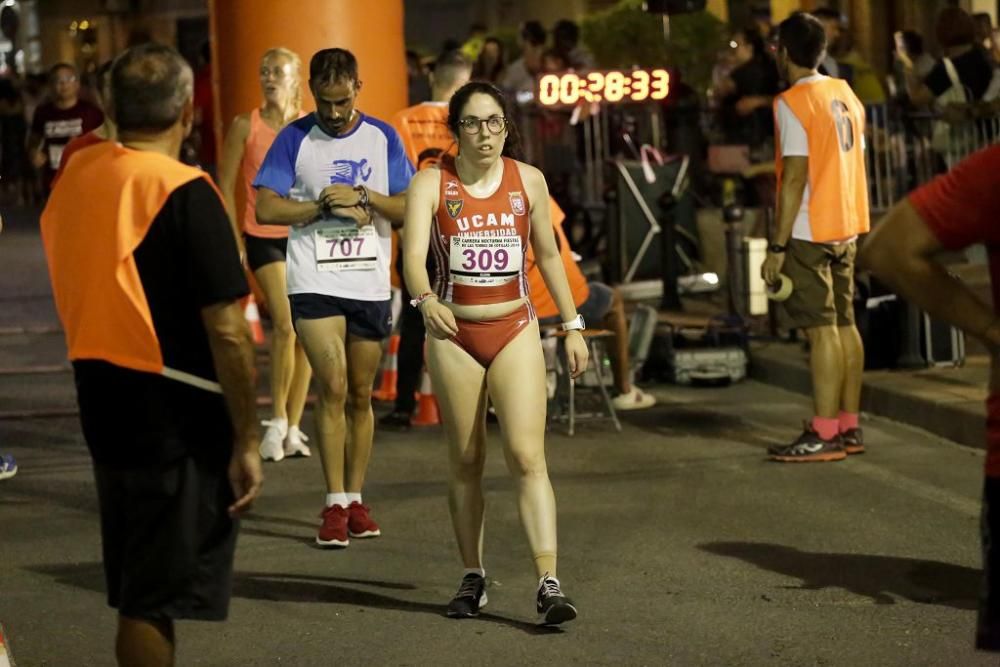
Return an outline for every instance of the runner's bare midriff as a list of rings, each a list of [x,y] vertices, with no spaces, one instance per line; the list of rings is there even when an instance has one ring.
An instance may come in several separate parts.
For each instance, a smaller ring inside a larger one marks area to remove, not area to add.
[[[481,321],[501,318],[515,311],[527,302],[527,298],[524,297],[500,303],[487,304],[461,305],[448,302],[442,302],[452,311],[456,318],[472,321]]]

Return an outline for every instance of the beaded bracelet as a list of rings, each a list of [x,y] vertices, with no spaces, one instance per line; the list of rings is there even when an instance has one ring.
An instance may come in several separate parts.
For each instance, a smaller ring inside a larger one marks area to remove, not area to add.
[[[433,292],[426,292],[416,297],[410,301],[410,305],[417,308],[424,302],[432,298],[437,299],[438,295]]]

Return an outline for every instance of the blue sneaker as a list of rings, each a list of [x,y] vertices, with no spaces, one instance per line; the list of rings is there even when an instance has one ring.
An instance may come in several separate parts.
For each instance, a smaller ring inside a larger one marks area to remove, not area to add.
[[[12,477],[17,474],[18,467],[16,461],[12,455],[6,454],[0,454],[0,480],[4,480]]]

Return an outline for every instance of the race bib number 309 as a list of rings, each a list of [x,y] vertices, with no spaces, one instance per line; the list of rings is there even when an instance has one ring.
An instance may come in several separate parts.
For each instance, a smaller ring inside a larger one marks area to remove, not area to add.
[[[329,227],[316,229],[314,234],[316,262],[318,271],[348,271],[373,270],[377,267],[378,257],[378,236],[372,224],[362,227]]]
[[[517,236],[505,237],[466,237],[452,236],[449,261],[453,284],[479,287],[498,286],[508,283],[519,275],[522,265],[521,239]]]

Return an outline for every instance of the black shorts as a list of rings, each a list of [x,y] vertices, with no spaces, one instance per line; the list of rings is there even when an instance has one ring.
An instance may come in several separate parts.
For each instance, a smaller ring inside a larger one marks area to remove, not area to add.
[[[227,508],[234,500],[227,476],[227,463],[215,456],[206,459],[186,456],[171,462],[138,467],[117,467],[101,463],[94,466],[100,507],[104,564],[109,604],[126,617],[154,621],[184,619],[220,621],[226,618],[230,599],[233,559],[239,522],[228,517]]]
[[[380,340],[390,336],[392,325],[391,300],[379,301],[364,301],[311,293],[289,295],[293,327],[299,319],[321,319],[340,316],[346,319],[348,333],[360,338],[372,340]]]
[[[287,238],[264,238],[245,234],[244,236],[247,259],[247,263],[252,272],[256,272],[260,268],[268,264],[276,262],[285,262],[287,255]]]

